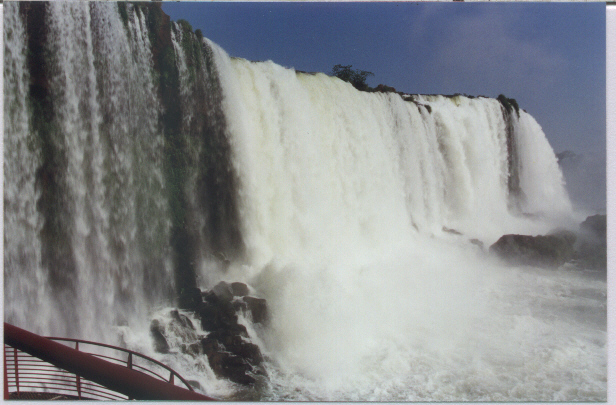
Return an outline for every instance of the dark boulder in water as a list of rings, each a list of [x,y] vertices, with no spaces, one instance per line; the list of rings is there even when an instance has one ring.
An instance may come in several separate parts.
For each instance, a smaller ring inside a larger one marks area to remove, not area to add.
[[[588,216],[580,225],[580,230],[590,235],[595,237],[600,240],[606,240],[607,226],[607,215],[599,215]]]
[[[157,320],[153,320],[150,325],[150,336],[152,337],[154,345],[154,350],[160,353],[169,353],[169,345],[164,335],[164,328]]]
[[[535,236],[511,234],[502,236],[499,240],[492,245],[489,250],[505,260],[514,264],[529,265],[545,267],[558,267],[573,259],[575,255],[574,245],[576,238],[572,232],[562,231],[557,233],[549,235],[541,235]]]
[[[253,374],[253,368],[251,364],[240,356],[228,351],[214,339],[206,337],[201,343],[207,356],[211,369],[219,376],[228,379],[239,384],[247,385],[254,384],[257,380],[250,374]]]
[[[204,296],[204,301],[195,309],[201,321],[202,329],[210,331],[237,325],[238,318],[231,302],[221,298],[214,293],[210,292]]]
[[[211,290],[211,292],[215,294],[218,298],[224,301],[230,301],[232,300],[234,296],[231,285],[225,282],[221,282],[214,286]]]
[[[462,235],[462,233],[454,229],[443,226],[442,228],[443,232],[450,233],[456,235]]]
[[[238,314],[244,313],[256,323],[264,323],[267,319],[267,304],[265,299],[248,296],[250,289],[246,284],[238,282],[220,282],[210,290],[189,289],[180,296],[180,302],[186,309],[195,313],[201,324],[201,328],[209,334],[196,336],[194,326],[189,318],[175,310],[170,313],[172,320],[167,327],[176,329],[175,334],[189,337],[186,342],[180,345],[179,350],[194,357],[201,355],[206,355],[211,368],[219,376],[239,384],[248,385],[255,383],[255,375],[265,375],[262,365],[263,357],[258,346],[248,340],[249,335],[245,326],[240,324]],[[165,348],[166,341],[157,320],[155,328],[157,351],[164,350],[169,351],[168,344]],[[192,335],[178,330],[193,331]]]
[[[587,217],[585,221],[580,224],[580,237],[576,247],[576,257],[579,266],[591,269],[607,269],[607,219],[606,215],[595,215]]]
[[[195,328],[192,322],[186,315],[180,314],[178,310],[171,310],[170,314],[174,322],[175,322],[183,327],[187,328],[195,332]]]
[[[247,296],[242,298],[246,305],[248,311],[251,315],[253,322],[258,323],[264,323],[267,319],[268,313],[266,300],[264,299]]]
[[[238,296],[241,297],[245,296],[249,294],[249,289],[247,285],[243,283],[238,282],[235,282],[231,283],[231,290],[234,296]]]
[[[481,240],[474,238],[473,239],[469,239],[469,242],[474,245],[478,246],[479,248],[483,250],[484,248],[484,244]]]

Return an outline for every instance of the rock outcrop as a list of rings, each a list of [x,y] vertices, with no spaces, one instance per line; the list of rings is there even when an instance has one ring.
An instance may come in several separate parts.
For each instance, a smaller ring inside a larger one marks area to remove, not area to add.
[[[231,283],[221,282],[209,290],[203,291],[197,288],[186,290],[179,300],[182,308],[195,314],[200,321],[201,327],[208,334],[198,334],[190,319],[176,310],[170,312],[171,321],[163,326],[159,320],[152,321],[150,330],[155,350],[165,354],[172,350],[166,336],[173,335],[183,341],[177,348],[182,352],[194,357],[206,355],[211,368],[218,376],[243,385],[250,385],[256,382],[256,376],[266,374],[262,366],[263,356],[258,346],[251,342],[246,327],[238,322],[240,313],[255,323],[267,323],[267,304],[265,299],[249,296],[250,290],[246,284],[237,282]]]
[[[607,266],[607,240],[606,236],[607,226],[606,215],[595,215],[587,217],[585,221],[581,223],[578,232],[559,230],[547,235],[539,235],[535,236],[510,234],[503,236],[489,248],[490,252],[497,255],[509,263],[545,267],[557,267],[569,262],[576,264],[580,268],[605,270]]]
[[[593,269],[607,269],[607,219],[606,215],[596,215],[587,217],[585,221],[580,224],[580,235],[578,243],[576,245],[576,259],[581,267]]]
[[[511,234],[502,236],[499,240],[492,245],[489,250],[510,263],[525,265],[532,265],[546,267],[556,267],[560,266],[574,258],[574,245],[576,238],[572,232],[563,231],[558,233],[550,235],[541,235],[535,236]]]

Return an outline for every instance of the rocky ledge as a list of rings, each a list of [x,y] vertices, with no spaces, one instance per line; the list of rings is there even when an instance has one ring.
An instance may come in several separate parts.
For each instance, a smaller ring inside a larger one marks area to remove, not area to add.
[[[506,261],[513,264],[531,265],[543,267],[558,267],[566,263],[573,263],[583,268],[602,270],[607,269],[606,215],[595,215],[587,218],[581,223],[577,232],[562,230],[556,231],[549,234],[536,236],[511,234],[503,236],[489,248],[490,252],[495,254]]]
[[[170,352],[169,336],[181,337],[184,342],[178,346],[179,350],[194,357],[206,355],[211,368],[218,376],[243,385],[250,385],[256,382],[255,376],[266,375],[262,365],[263,357],[258,346],[250,341],[246,327],[238,322],[238,314],[242,314],[256,323],[263,324],[267,322],[268,316],[266,300],[250,296],[248,285],[237,282],[231,283],[221,282],[211,289],[203,291],[197,288],[185,292],[180,298],[180,307],[195,314],[201,324],[201,329],[209,333],[201,335],[187,316],[180,314],[178,310],[172,310],[169,314],[172,321],[163,325],[158,319],[151,322],[150,333],[154,341],[155,350],[162,353]]]

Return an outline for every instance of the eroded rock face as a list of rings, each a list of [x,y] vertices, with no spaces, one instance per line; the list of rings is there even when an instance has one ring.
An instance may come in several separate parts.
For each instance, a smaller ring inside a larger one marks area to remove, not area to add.
[[[179,301],[183,308],[195,313],[201,324],[201,328],[208,334],[198,334],[190,319],[175,309],[169,313],[171,321],[163,326],[157,319],[151,323],[151,333],[156,351],[163,353],[172,352],[166,336],[171,333],[176,337],[180,336],[183,341],[177,349],[194,357],[206,355],[213,371],[219,376],[239,384],[248,385],[256,382],[255,376],[266,374],[262,366],[263,357],[259,347],[251,342],[246,327],[238,322],[240,312],[255,323],[264,323],[268,320],[266,299],[249,296],[250,288],[244,283],[231,283],[221,282],[210,290],[191,289],[184,292]]]

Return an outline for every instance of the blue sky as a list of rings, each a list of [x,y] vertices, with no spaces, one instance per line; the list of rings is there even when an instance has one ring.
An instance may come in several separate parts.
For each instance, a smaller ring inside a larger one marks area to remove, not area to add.
[[[163,4],[163,10],[174,20],[187,19],[195,29],[200,28],[204,35],[224,48],[230,55],[253,60],[268,60],[299,70],[329,73],[336,63],[375,73],[367,82],[373,86],[382,83],[408,93],[439,94],[462,93],[495,97],[502,93],[514,99],[539,122],[556,152],[567,150],[605,153],[605,3],[342,3],[338,2],[298,3],[173,2]]]

